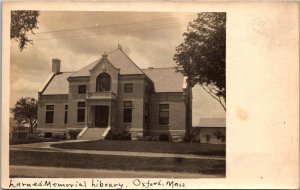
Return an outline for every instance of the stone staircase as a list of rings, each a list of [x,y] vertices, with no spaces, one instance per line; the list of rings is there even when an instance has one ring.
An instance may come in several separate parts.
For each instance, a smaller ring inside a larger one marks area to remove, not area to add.
[[[108,133],[110,129],[110,127],[104,128],[93,128],[85,127],[79,134],[77,137],[77,139],[84,140],[101,140],[101,139],[103,140]]]

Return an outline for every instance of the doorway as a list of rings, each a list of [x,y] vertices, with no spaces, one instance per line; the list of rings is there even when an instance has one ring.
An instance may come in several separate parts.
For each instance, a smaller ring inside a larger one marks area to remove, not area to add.
[[[109,109],[109,107],[107,106],[95,106],[95,127],[102,128],[107,128],[108,126]]]

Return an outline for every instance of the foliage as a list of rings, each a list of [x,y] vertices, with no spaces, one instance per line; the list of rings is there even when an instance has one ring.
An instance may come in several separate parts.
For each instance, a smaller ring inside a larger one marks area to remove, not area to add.
[[[131,140],[131,134],[125,131],[114,131],[110,130],[108,134],[106,135],[105,140]]]
[[[203,89],[219,102],[226,111],[226,89],[225,66],[226,58],[225,60],[226,38],[226,13],[218,12],[214,12],[212,13],[199,13],[198,18],[189,24],[186,32],[183,34],[184,38],[184,42],[179,45],[176,49],[176,53],[174,59],[178,66],[177,71],[188,77],[188,83],[191,87],[199,83]]]
[[[215,133],[214,131],[214,135],[217,139],[221,139],[223,141],[227,140],[226,139],[226,135],[219,130],[218,129]]]
[[[169,135],[165,134],[161,134],[159,137],[159,141],[169,141]]]
[[[34,34],[33,29],[37,29],[38,20],[37,19],[39,15],[39,11],[25,10],[20,10],[16,11],[11,11],[11,29],[10,38],[15,40],[19,42],[19,48],[21,52],[26,47],[28,43],[32,44],[32,39],[31,41],[28,37],[28,33]]]
[[[24,127],[27,125],[29,125],[30,129],[29,133],[33,133],[33,129],[37,126],[37,116],[38,102],[35,98],[25,97],[26,98],[22,97],[16,103],[14,107],[14,108],[11,109],[12,114],[13,112],[14,120],[16,120],[18,124],[18,126],[22,126]]]
[[[76,139],[78,135],[81,131],[81,129],[70,129],[72,130],[68,130],[70,131],[68,132],[71,139]]]

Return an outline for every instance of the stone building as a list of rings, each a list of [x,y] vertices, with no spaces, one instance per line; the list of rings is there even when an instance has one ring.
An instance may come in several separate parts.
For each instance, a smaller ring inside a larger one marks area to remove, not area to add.
[[[191,128],[192,106],[192,89],[188,87],[182,74],[175,72],[175,68],[155,68],[141,69],[125,54],[120,45],[118,48],[96,60],[90,64],[77,71],[71,72],[61,72],[60,67],[61,61],[58,59],[52,59],[52,71],[51,75],[43,87],[38,93],[39,104],[38,109],[38,128],[44,136],[49,137],[55,134],[67,134],[71,130],[82,130],[77,138],[94,140],[98,139],[102,139],[110,132],[116,131],[121,132],[126,131],[131,133],[132,138],[151,136],[152,137],[168,137],[170,141],[175,141],[183,137],[187,131]]]

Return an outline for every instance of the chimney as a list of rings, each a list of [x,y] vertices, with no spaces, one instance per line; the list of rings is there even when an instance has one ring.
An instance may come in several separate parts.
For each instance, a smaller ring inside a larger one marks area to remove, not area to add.
[[[57,59],[52,59],[52,71],[55,75],[56,74],[60,73],[60,66],[61,60],[56,58]]]
[[[118,45],[118,49],[122,50],[122,47],[119,43]]]

